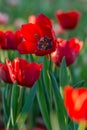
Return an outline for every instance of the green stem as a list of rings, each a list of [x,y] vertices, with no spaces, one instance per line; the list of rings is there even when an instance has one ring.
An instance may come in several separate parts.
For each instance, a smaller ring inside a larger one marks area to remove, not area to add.
[[[24,89],[21,85],[20,88],[19,101],[18,99],[19,105],[17,114],[19,114],[21,110],[24,100],[24,99],[25,87]]]
[[[52,104],[53,104],[53,92],[52,92],[52,87],[50,86],[49,93],[50,93],[50,109],[52,109]],[[49,73],[52,72],[52,61],[51,61],[51,55],[50,55],[50,62],[49,62]],[[51,84],[50,85],[51,85]]]
[[[52,65],[51,58],[51,54],[50,56],[49,67],[49,71],[52,71]]]

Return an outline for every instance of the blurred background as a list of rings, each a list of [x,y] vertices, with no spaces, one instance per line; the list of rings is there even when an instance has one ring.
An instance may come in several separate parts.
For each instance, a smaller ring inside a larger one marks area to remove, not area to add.
[[[34,15],[38,15],[39,13],[43,13],[49,17],[49,18],[55,20],[53,21],[57,22],[57,20],[55,16],[55,12],[59,9],[61,9],[65,11],[67,10],[71,10],[75,9],[79,10],[82,14],[82,16],[80,22],[78,26],[74,31],[74,36],[78,35],[79,38],[84,39],[85,35],[86,37],[87,31],[87,16],[86,18],[87,14],[87,0],[34,0],[36,1],[30,0],[0,0],[0,18],[1,17],[4,19],[3,17],[5,17],[5,24],[7,24],[7,25],[3,27],[8,28],[9,28],[9,26],[13,29],[15,29],[15,26],[17,26],[17,24],[22,24],[28,22],[28,17],[33,14]],[[75,33],[78,31],[78,34]],[[3,15],[2,17],[1,14]]]

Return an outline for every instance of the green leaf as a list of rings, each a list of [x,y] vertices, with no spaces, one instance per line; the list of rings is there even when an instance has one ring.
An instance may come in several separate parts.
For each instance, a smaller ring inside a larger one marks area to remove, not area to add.
[[[63,59],[60,67],[59,77],[60,83],[60,85],[63,89],[64,87],[65,86],[69,84],[70,80],[69,72],[66,66],[66,62],[64,57]]]
[[[3,99],[4,111],[5,116],[6,120],[6,123],[8,119],[10,114],[9,113],[9,108],[7,103],[6,90],[4,87],[2,91],[3,92],[2,95]]]
[[[42,84],[40,80],[38,82],[37,94],[36,92],[37,96],[37,99],[39,104],[40,110],[42,114],[42,116],[47,128],[47,130],[51,130],[52,128],[51,129],[50,119],[50,115],[49,117],[50,113],[49,115],[48,110],[45,97]]]
[[[31,62],[34,62],[34,58],[32,54],[29,55],[30,57]]]
[[[67,117],[65,109],[63,102],[63,100],[60,93],[56,79],[53,73],[51,71],[50,76],[50,77],[52,84],[54,94],[55,104],[57,114],[58,124],[59,129],[57,130],[67,130]]]
[[[17,116],[18,104],[19,90],[19,88],[15,82],[12,87],[11,101],[10,111],[11,121],[13,126],[15,126],[16,118]]]
[[[52,130],[60,130],[58,123],[57,114],[55,111],[51,111],[50,116],[52,126]]]
[[[6,126],[7,130],[10,128],[11,130],[12,126],[11,119],[9,115],[8,121]]]
[[[50,86],[49,85],[49,78],[47,74],[49,65],[48,62],[48,60],[45,56],[44,58],[44,63],[43,72],[44,80],[46,84],[48,91]]]
[[[35,83],[34,85],[30,90],[28,93],[26,100],[22,109],[21,112],[20,112],[18,117],[16,121],[17,124],[22,126],[22,123],[24,123],[27,117],[28,113],[30,110],[34,100],[37,86]]]
[[[86,81],[82,80],[78,82],[77,83],[72,85],[75,89],[76,88],[84,86],[85,82]]]
[[[2,96],[4,108],[4,112],[5,120],[5,124],[6,126],[10,115],[10,105],[11,95],[12,87],[8,84],[4,84],[3,86],[5,87],[2,87]]]
[[[19,96],[18,103],[19,107],[18,105],[17,116],[19,114],[24,104],[25,100],[26,91],[26,87],[21,86],[19,87],[20,89]]]
[[[78,124],[77,124],[70,119],[69,118],[68,124],[68,128],[70,128],[70,130],[77,130],[78,126]]]
[[[65,86],[71,83],[70,82],[71,79],[69,70],[66,66],[66,64],[65,57],[64,57],[61,64],[59,72],[59,79],[60,87],[60,91],[62,98],[64,98],[63,95],[63,91]]]
[[[44,86],[43,87],[45,88],[42,88],[46,90],[45,91],[47,99],[49,106],[50,108],[51,104],[50,105],[51,101],[51,83],[49,79],[48,71],[49,65],[47,60],[48,60],[45,56],[44,59],[44,65],[43,69],[41,73],[41,77],[42,83]]]

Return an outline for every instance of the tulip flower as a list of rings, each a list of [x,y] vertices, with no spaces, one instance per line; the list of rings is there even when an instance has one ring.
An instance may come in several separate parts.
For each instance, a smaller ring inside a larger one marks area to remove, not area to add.
[[[58,37],[56,44],[56,50],[51,54],[51,58],[54,63],[58,66],[60,66],[60,65],[62,61],[63,57],[65,57],[67,66],[68,66],[74,63],[75,60],[82,48],[83,42],[78,40],[77,38],[72,38],[68,40],[59,39]]]
[[[13,49],[13,50],[17,49],[18,44],[21,42],[23,38],[20,32],[21,31],[17,31],[14,33],[11,31],[6,31],[5,33],[5,37],[7,41],[6,44],[6,49]]]
[[[52,23],[48,17],[42,14],[41,14],[37,16],[34,24],[32,23],[30,23],[22,25],[21,32],[24,38],[24,41],[19,44],[18,47],[18,51],[22,54],[35,54],[39,56],[43,56],[44,55],[49,54],[55,50],[55,44],[56,46],[54,32],[52,29]]]
[[[60,25],[63,29],[68,30],[76,28],[77,25],[79,21],[81,14],[79,11],[75,10],[68,11],[64,12],[62,10],[58,10],[56,13],[56,16],[58,20]]]
[[[19,43],[22,42],[23,38],[20,32],[20,31],[17,30],[16,32],[13,32],[9,30],[4,32],[2,31],[0,31],[0,40],[1,38],[0,43],[0,49],[11,50],[9,49],[16,50]]]
[[[15,58],[14,61],[11,62],[9,59],[6,59],[6,64],[2,64],[1,62],[0,67],[0,79],[1,79],[5,82],[9,83],[13,83],[18,82],[16,83],[22,86],[31,87],[33,86],[33,85],[38,79],[40,75],[40,72],[42,68],[42,64],[33,63],[29,63],[25,60],[20,58]]]
[[[79,88],[74,88],[71,86],[66,86],[64,90],[64,98],[65,96],[64,100],[65,106],[69,116],[70,116],[70,118],[77,122],[86,121],[87,123],[87,89],[83,87]]]

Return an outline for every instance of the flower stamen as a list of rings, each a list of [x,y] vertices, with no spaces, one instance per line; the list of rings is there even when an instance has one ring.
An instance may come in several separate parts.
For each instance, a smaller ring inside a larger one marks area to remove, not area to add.
[[[46,36],[45,36],[41,38],[38,43],[38,49],[41,50],[48,50],[52,48],[52,39]]]

